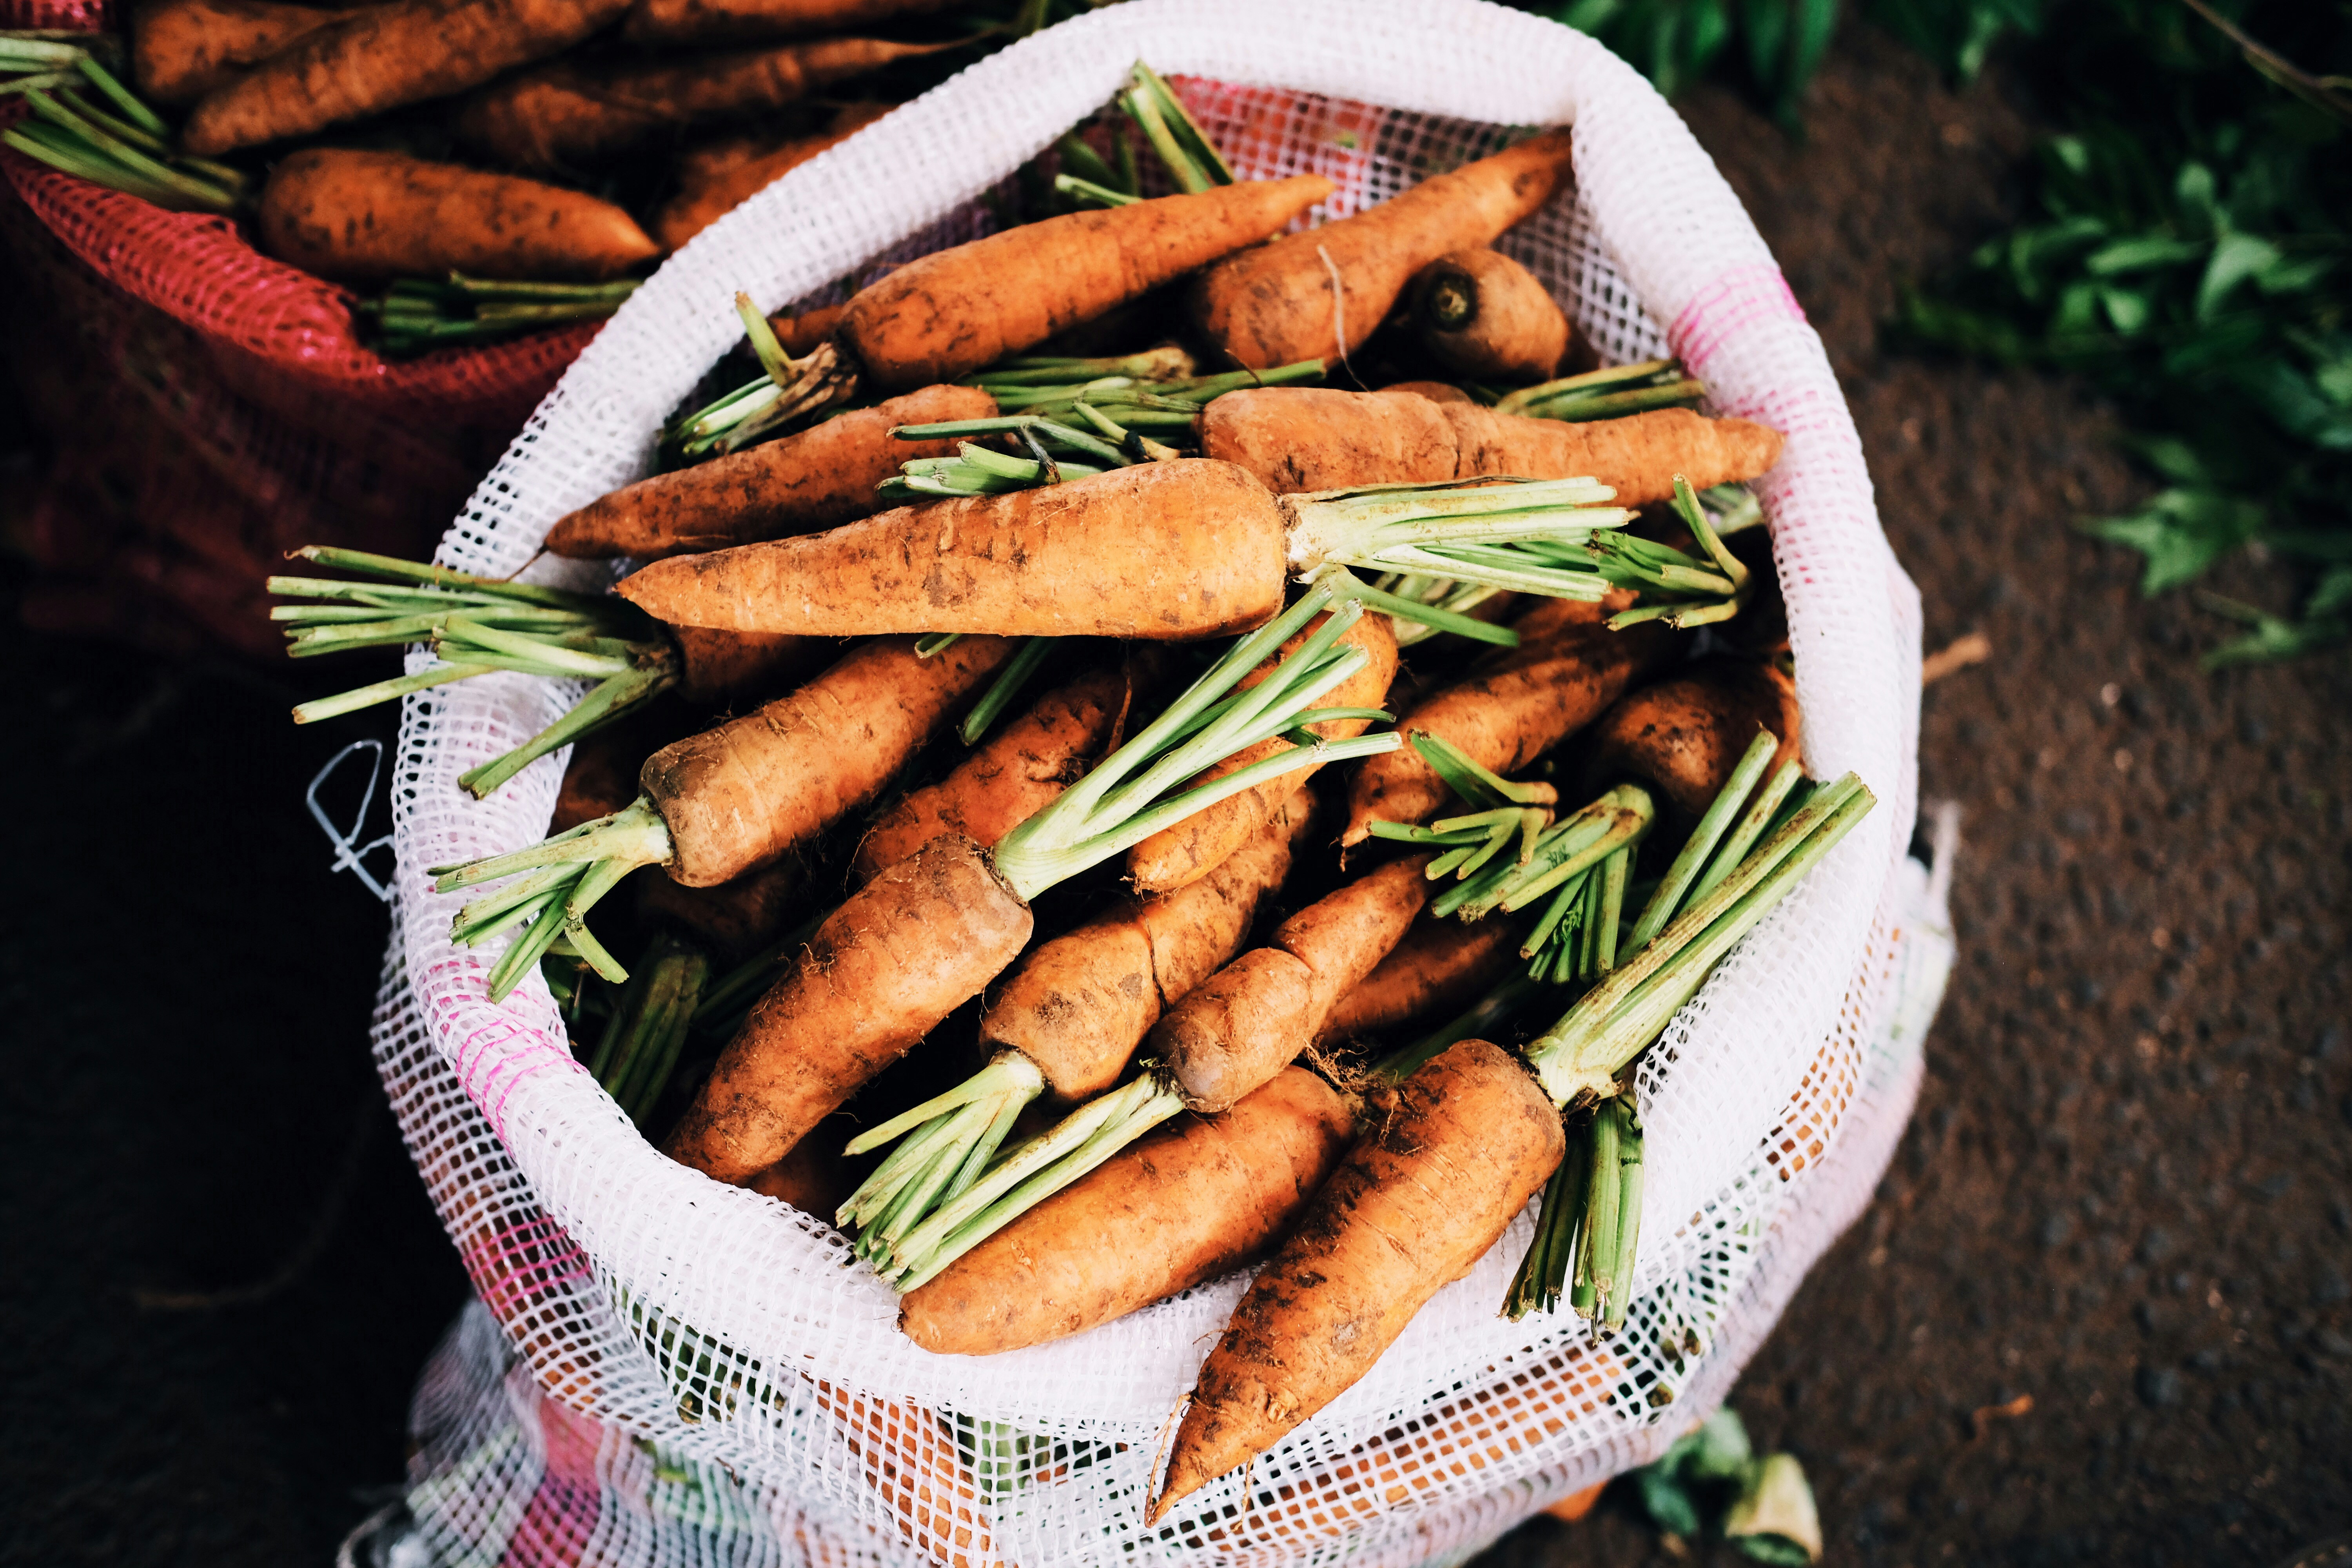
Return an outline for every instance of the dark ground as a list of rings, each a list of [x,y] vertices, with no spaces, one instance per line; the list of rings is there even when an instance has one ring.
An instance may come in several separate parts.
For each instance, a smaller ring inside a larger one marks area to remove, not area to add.
[[[1759,1442],[1799,1453],[1815,1482],[1833,1563],[2272,1563],[2300,1543],[2352,1528],[2351,1058],[2344,932],[2352,805],[2352,683],[2343,661],[2200,675],[2194,658],[2224,630],[2182,600],[2140,601],[2133,558],[2071,532],[2070,518],[2121,509],[2136,493],[2102,410],[2064,384],[1886,356],[1876,344],[1900,281],[1947,267],[1998,220],[2027,121],[1992,86],[1951,97],[1916,58],[1858,29],[1823,72],[1801,148],[1722,94],[1697,92],[1685,107],[1775,247],[1853,395],[1895,546],[1925,589],[1929,647],[1981,630],[1994,657],[1927,694],[1922,785],[1967,813],[1954,900],[1962,947],[1916,1122],[1869,1215],[1817,1270],[1735,1394]],[[97,649],[5,630],[0,717],[16,763],[0,773],[0,820],[15,896],[0,906],[0,1005],[11,1018],[1,1102],[0,1383],[12,1462],[0,1469],[0,1563],[318,1564],[400,1468],[407,1388],[465,1288],[376,1090],[363,1041],[384,916],[358,885],[335,875],[299,797],[313,770],[368,723],[290,728],[289,674]],[[1675,1560],[1615,1500],[1580,1526],[1538,1520],[1496,1548],[1490,1568]],[[2215,585],[2281,603],[2279,580],[2240,565]],[[2031,1412],[1973,1426],[1971,1414],[2021,1395]]]

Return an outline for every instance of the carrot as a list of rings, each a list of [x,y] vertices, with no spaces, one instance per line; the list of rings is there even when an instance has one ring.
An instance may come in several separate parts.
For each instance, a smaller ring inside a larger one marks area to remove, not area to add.
[[[950,7],[956,0],[636,0],[623,23],[622,37],[629,42],[676,46],[755,41],[769,38],[830,33],[867,26],[897,17],[928,14]]]
[[[1465,399],[1434,404],[1400,386],[1376,394],[1355,394],[1326,388],[1265,388],[1233,392],[1210,404],[1200,420],[1202,456],[1238,463],[1276,493],[1505,475],[1541,478],[1589,477],[1612,489],[1617,504],[1636,508],[1672,499],[1674,476],[1683,474],[1696,489],[1757,478],[1776,462],[1784,441],[1780,433],[1745,420],[1707,418],[1685,409],[1656,410],[1617,419],[1571,423],[1496,413]]]
[[[628,60],[598,66],[562,60],[492,83],[471,95],[458,113],[455,129],[469,148],[503,166],[537,174],[572,172],[601,163],[659,136],[698,123],[754,117],[801,100],[834,83],[949,46],[905,44],[870,38],[842,37],[749,50],[715,52],[676,59]]]
[[[756,135],[739,136],[688,153],[679,161],[676,175],[677,188],[655,216],[651,230],[666,249],[677,250],[700,231],[788,172],[843,142],[858,130],[887,114],[892,106],[879,102],[846,105],[834,116],[825,131],[781,141]],[[785,354],[796,358],[809,352],[830,330],[804,342],[782,341]]]
[[[1190,298],[1191,313],[1201,333],[1233,363],[1256,370],[1308,358],[1339,358],[1361,344],[1391,312],[1414,272],[1450,252],[1486,244],[1540,207],[1570,178],[1570,136],[1565,130],[1545,132],[1511,149],[1427,180],[1352,217],[1292,235],[1226,258],[1194,279]]]
[[[1130,883],[1142,894],[1160,893],[1185,887],[1207,873],[1250,839],[1292,792],[1304,787],[1321,764],[1312,763],[1268,781],[1138,844],[1128,858]],[[1308,726],[1318,736],[1335,740],[1362,733],[1371,720],[1362,715],[1378,711],[1397,668],[1396,638],[1389,616],[1365,616],[1347,634],[1346,642],[1365,651],[1366,663],[1351,680],[1332,693],[1331,707],[1355,712]],[[1254,764],[1280,750],[1281,742],[1270,740],[1222,763],[1201,782]]]
[[[1044,219],[916,259],[867,287],[852,300],[840,331],[874,386],[890,392],[959,378],[1264,237],[1330,194],[1330,182],[1316,174],[1244,183]]]
[[[1493,773],[1507,775],[1517,772],[1607,710],[1639,676],[1671,654],[1675,639],[1663,627],[1645,624],[1617,632],[1570,617],[1564,601],[1546,602],[1514,623],[1523,630],[1519,647],[1485,658],[1465,679],[1425,696],[1398,721],[1401,732],[1440,735]],[[1425,822],[1451,797],[1447,784],[1418,752],[1408,748],[1365,764],[1350,782],[1349,820],[1340,841],[1346,846],[1364,841],[1375,819],[1403,823]]]
[[[784,1203],[809,1215],[822,1216],[831,1213],[847,1189],[846,1174],[837,1147],[829,1139],[804,1139],[782,1159],[762,1172],[750,1184],[751,1190]]]
[[[805,356],[832,337],[847,310],[847,301],[818,308],[795,316],[777,316],[770,318],[771,329],[775,334],[784,353],[796,360]]]
[[[1331,893],[1286,921],[1267,945],[1244,953],[1181,999],[1152,1031],[1148,1047],[1159,1059],[1160,1072],[1192,1111],[1206,1114],[1223,1111],[1274,1077],[1310,1047],[1338,1000],[1362,982],[1398,942],[1429,900],[1428,855],[1418,855],[1387,864]]]
[[[985,849],[1049,803],[1086,771],[1088,759],[1098,754],[1127,713],[1137,683],[1150,684],[1152,668],[1115,665],[1093,671],[1042,698],[1020,720],[1003,728],[938,784],[912,792],[877,822],[859,845],[852,866],[852,879],[864,880],[914,853],[931,838],[946,833],[961,833]]]
[[[1647,780],[1686,815],[1701,813],[1723,787],[1759,726],[1779,739],[1774,768],[1798,755],[1802,730],[1792,681],[1774,665],[1742,660],[1714,659],[1624,696],[1595,721],[1588,765],[1595,773]]]
[[[205,96],[192,111],[180,138],[186,151],[205,157],[305,135],[397,107],[460,92],[508,70],[561,52],[620,18],[629,0],[392,0],[308,35]]]
[[[572,558],[633,557],[652,560],[834,528],[877,510],[876,489],[908,458],[953,457],[953,441],[900,442],[890,434],[898,425],[984,417],[997,411],[994,399],[977,388],[937,384],[869,408],[843,413],[794,435],[627,485],[560,519],[547,536],[548,550]]]
[[[1379,389],[1384,393],[1395,394],[1407,393],[1418,395],[1434,403],[1469,403],[1475,401],[1466,392],[1448,383],[1426,380],[1411,380],[1393,383]]]
[[[660,252],[623,209],[583,194],[530,181],[386,153],[315,148],[294,153],[273,166],[255,215],[262,249],[278,259],[334,280],[365,281],[458,271],[488,279],[612,279]]]
[[[649,867],[634,873],[635,908],[641,921],[684,929],[724,958],[741,963],[772,942],[812,907],[814,881],[810,866],[797,854],[712,887],[686,887]],[[613,809],[625,809],[635,794],[633,777],[631,793]]]
[[[784,681],[810,675],[837,654],[837,646],[828,639],[769,634],[715,632],[706,627],[669,627],[677,655],[677,689],[688,702],[709,707],[768,693]]]
[[[1442,568],[1461,580],[1596,597],[1606,586],[1595,574],[1559,567],[1558,552],[1524,556],[1534,539],[1580,544],[1628,516],[1621,510],[1582,508],[1597,488],[1577,481],[1340,497],[1274,497],[1237,466],[1216,461],[1145,462],[1048,486],[906,506],[825,532],[659,561],[619,584],[619,594],[666,623],[829,636],[892,630],[1193,639],[1260,625],[1281,605],[1287,579],[1341,563],[1379,570]],[[1499,536],[1513,542],[1458,553],[1450,542]],[[1376,601],[1393,616],[1416,607],[1384,598]],[[955,429],[936,425],[913,428],[929,435]]]
[[[1567,316],[1536,277],[1518,262],[1484,247],[1454,251],[1424,267],[1413,277],[1410,292],[1413,330],[1423,347],[1448,371],[1481,382],[1529,383],[1549,379],[1568,352],[1572,332]]]
[[[130,20],[130,61],[139,92],[152,102],[175,107],[188,104],[305,35],[344,19],[345,12],[272,0],[152,0],[133,11]]]
[[[1560,1163],[1565,1148],[1559,1115],[1520,1064],[1499,1047],[1475,1038],[1459,1043],[1415,1072],[1399,1089],[1393,1114],[1358,1143],[1308,1206],[1297,1228],[1255,1280],[1202,1371],[1171,1450],[1167,1477],[1148,1514],[1155,1523],[1180,1500],[1262,1452],[1354,1384],[1440,1288],[1467,1272]]]
[[[550,832],[561,832],[625,808],[636,795],[636,771],[647,752],[676,739],[682,725],[669,721],[677,716],[643,708],[625,720],[598,731],[576,742],[562,780],[550,824]]]
[[[1155,1022],[1240,951],[1260,907],[1281,885],[1314,816],[1314,799],[1303,789],[1291,796],[1245,845],[1193,884],[1157,897],[1122,900],[1103,914],[1033,951],[999,990],[979,1025],[981,1044],[996,1051],[1016,1051],[1037,1067],[1046,1090],[1065,1100],[1081,1101],[1111,1089]]]
[[[1218,1117],[1185,1119],[1139,1142],[994,1235],[901,1300],[900,1327],[918,1345],[939,1353],[991,1354],[1073,1335],[1244,1265],[1273,1245],[1337,1164],[1353,1136],[1353,1120],[1340,1098],[1307,1070],[1291,1067]]]
[[[1327,1015],[1317,1036],[1317,1045],[1375,1039],[1422,1027],[1460,1012],[1503,977],[1516,957],[1520,935],[1512,924],[1497,919],[1473,923],[1425,918],[1415,922],[1398,943],[1365,979],[1343,994]]]

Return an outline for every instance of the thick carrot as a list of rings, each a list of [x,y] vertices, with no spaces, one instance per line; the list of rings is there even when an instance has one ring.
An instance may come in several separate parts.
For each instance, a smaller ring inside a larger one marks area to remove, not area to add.
[[[990,1354],[1067,1337],[1244,1265],[1273,1246],[1326,1179],[1354,1137],[1353,1119],[1341,1098],[1305,1068],[1288,1068],[1218,1117],[1184,1119],[1142,1140],[982,1243],[901,1300],[900,1327],[918,1345],[940,1353]]]
[[[618,592],[664,622],[747,630],[844,636],[896,630],[1191,639],[1256,626],[1279,609],[1286,581],[1285,514],[1262,487],[1231,464],[1189,461],[1137,465],[1050,487],[900,508],[824,532],[659,561],[622,582]]]
[[[1440,1288],[1469,1271],[1561,1161],[1566,1148],[1559,1114],[1519,1061],[1494,1045],[1463,1040],[1419,1069],[1398,1091],[1394,1110],[1359,1142],[1309,1205],[1297,1228],[1255,1280],[1202,1368],[1171,1448],[1166,1480],[1149,1512],[1154,1523],[1178,1500],[1264,1451],[1354,1384]]]
[[[809,1138],[802,1140],[784,1158],[761,1172],[748,1184],[751,1189],[813,1215],[829,1215],[849,1188],[844,1163],[835,1142],[828,1138]]]
[[[698,123],[750,118],[784,107],[834,84],[944,46],[904,44],[872,38],[829,38],[753,50],[724,51],[674,59],[631,60],[596,66],[562,60],[491,84],[470,96],[455,122],[460,138],[482,156],[508,167],[536,174],[576,172],[618,155],[659,135]]]
[[[838,32],[874,25],[894,18],[934,12],[952,6],[958,0],[636,0],[623,24],[622,37],[630,42],[675,46],[740,42]]]
[[[776,142],[772,136],[742,135],[689,152],[679,159],[676,176],[677,188],[655,216],[651,230],[667,250],[679,249],[698,232],[787,173],[836,145],[890,110],[888,103],[860,103],[845,106],[823,132]],[[832,330],[829,322],[824,332],[806,342],[782,342],[786,355],[798,358]]]
[[[1318,1034],[1317,1044],[1375,1040],[1408,1030],[1423,1028],[1458,1014],[1492,988],[1515,963],[1522,934],[1517,923],[1497,918],[1473,921],[1419,920],[1366,978],[1340,997],[1326,1016]]]
[[[1757,478],[1777,462],[1784,437],[1767,427],[1739,419],[1709,419],[1685,409],[1656,410],[1617,419],[1576,423],[1499,414],[1464,398],[1435,403],[1399,385],[1373,395],[1319,388],[1259,388],[1230,393],[1210,404],[1200,420],[1203,457],[1235,462],[1276,493],[1507,475],[1538,478],[1589,477],[1614,489],[1617,505],[1636,507],[1670,500],[1678,472],[1696,489]]]
[[[852,301],[841,331],[874,386],[890,392],[954,379],[1036,343],[1276,231],[1330,193],[1331,183],[1318,174],[1246,183],[1045,219],[919,258],[865,289]]]
[[[1508,776],[1603,713],[1640,675],[1671,654],[1676,638],[1664,627],[1646,623],[1613,632],[1601,625],[1579,621],[1548,601],[1515,624],[1524,629],[1519,647],[1487,657],[1465,679],[1425,696],[1399,721],[1400,732],[1440,735],[1494,773]],[[1424,823],[1453,797],[1450,788],[1412,746],[1366,763],[1350,782],[1349,816],[1340,842],[1350,846],[1369,837],[1372,820]]]
[[[629,0],[394,0],[310,34],[199,100],[181,133],[189,153],[209,156],[304,135],[396,107],[463,91],[508,70],[557,54],[620,18]]]
[[[1452,252],[1415,274],[1410,290],[1414,333],[1426,351],[1450,372],[1481,382],[1531,383],[1552,377],[1570,347],[1571,330],[1566,314],[1533,274],[1517,262],[1493,250],[1482,247]]]
[[[1500,414],[1475,404],[1444,405],[1457,439],[1459,475],[1592,476],[1615,489],[1617,504],[1635,508],[1672,500],[1675,474],[1684,476],[1696,490],[1755,479],[1769,469],[1780,457],[1786,437],[1767,426],[1737,418],[1712,419],[1683,408],[1654,410],[1617,419],[1570,422]]]
[[[1018,1051],[1037,1067],[1049,1091],[1065,1100],[1082,1100],[1106,1091],[1117,1082],[1138,1047],[1166,1011],[1239,952],[1260,907],[1281,885],[1314,816],[1314,799],[1304,790],[1295,793],[1251,840],[1205,877],[1182,889],[1153,898],[1122,900],[1105,913],[1034,950],[1001,987],[979,1026],[983,1047]]]
[[[1249,369],[1262,369],[1310,358],[1337,358],[1360,345],[1391,311],[1414,272],[1450,252],[1486,244],[1540,207],[1570,178],[1570,138],[1565,130],[1545,132],[1511,149],[1423,182],[1387,202],[1346,219],[1282,237],[1220,262],[1194,280],[1189,303],[1194,322],[1223,356]]]
[[[1179,1001],[1150,1034],[1149,1048],[1159,1059],[1160,1071],[1192,1111],[1207,1114],[1224,1110],[1267,1081],[1309,1047],[1339,999],[1361,983],[1397,944],[1428,900],[1431,884],[1423,873],[1431,857],[1420,855],[1391,862],[1356,879],[1290,917],[1265,947],[1247,952]]]
[[[1798,756],[1802,731],[1792,681],[1772,664],[1718,658],[1626,695],[1594,723],[1588,766],[1612,778],[1633,777],[1652,783],[1685,814],[1703,813],[1724,785],[1761,727],[1780,741],[1767,772]]]
[[[930,839],[945,833],[961,833],[984,847],[992,847],[1008,831],[1051,802],[1099,755],[1128,710],[1138,685],[1150,685],[1153,668],[1114,662],[1046,694],[1018,720],[1004,726],[944,779],[909,794],[878,820],[859,844],[852,867],[852,879],[864,880],[914,853]]]
[[[546,539],[551,552],[573,558],[634,557],[653,560],[830,529],[875,512],[877,487],[912,458],[954,456],[954,441],[894,441],[889,431],[900,425],[988,417],[998,410],[994,399],[981,389],[935,384],[870,408],[845,412],[800,433],[627,485],[558,520]]]
[[[316,148],[295,153],[273,166],[255,216],[263,250],[323,278],[358,281],[460,272],[496,279],[611,279],[657,255],[659,249],[622,208],[583,194],[524,179],[385,153]]]
[[[1011,654],[1004,639],[967,637],[929,660],[916,658],[912,638],[878,639],[855,649],[804,688],[740,718],[663,749],[644,763],[639,785],[668,829],[674,851],[667,867],[672,879],[689,887],[712,887],[781,859],[874,798],[915,750],[945,724],[960,702]]]
[[[271,0],[152,0],[133,11],[130,20],[130,58],[133,79],[142,95],[152,102],[174,107],[191,103],[249,67],[318,28],[345,20],[346,12]]]
[[[1411,380],[1391,384],[1378,390],[1386,393],[1407,393],[1413,394],[1435,403],[1467,403],[1475,401],[1459,387],[1444,382],[1426,380]]]
[[[1033,922],[1028,908],[997,876],[980,847],[955,835],[939,839],[870,882],[824,922],[785,979],[756,1004],[742,1030],[728,1044],[703,1090],[665,1142],[671,1156],[723,1182],[744,1184],[772,1166],[879,1069],[905,1053],[939,1022],[938,995],[972,995],[1013,960],[1028,940]]]
[[[1160,893],[1184,887],[1207,873],[1253,837],[1292,792],[1303,787],[1321,765],[1310,763],[1255,786],[1142,841],[1129,852],[1128,866],[1130,881],[1140,893]],[[1393,625],[1385,616],[1365,616],[1349,631],[1342,641],[1366,652],[1364,668],[1329,696],[1327,707],[1378,710],[1396,672],[1398,657]],[[1276,739],[1238,753],[1205,776],[1202,782],[1252,764],[1279,752],[1284,742]],[[1370,720],[1351,718],[1320,721],[1308,728],[1329,740],[1361,734]]]

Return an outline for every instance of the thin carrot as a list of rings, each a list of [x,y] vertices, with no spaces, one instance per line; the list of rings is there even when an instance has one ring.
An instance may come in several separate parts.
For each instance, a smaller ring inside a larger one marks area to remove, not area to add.
[[[1570,347],[1571,330],[1566,314],[1533,274],[1517,262],[1491,249],[1480,247],[1452,252],[1416,272],[1409,289],[1413,331],[1423,348],[1449,372],[1483,383],[1534,383],[1552,377]]]
[[[993,398],[977,388],[935,384],[870,408],[843,413],[797,434],[629,484],[563,517],[550,530],[546,547],[554,553],[577,558],[632,557],[651,560],[831,529],[877,510],[877,488],[910,458],[952,457],[958,447],[952,440],[908,442],[892,439],[893,429],[903,425],[986,417],[997,412]]]
[[[1685,814],[1699,814],[1723,787],[1759,726],[1780,739],[1772,768],[1796,757],[1801,742],[1801,722],[1792,681],[1773,664],[1718,658],[1625,695],[1594,722],[1588,764],[1596,773],[1647,780]]]
[[[130,18],[130,61],[134,82],[143,98],[173,108],[191,103],[241,71],[310,33],[346,18],[343,11],[268,0],[152,0],[133,9]]]
[[[562,174],[590,168],[666,133],[698,124],[745,120],[793,104],[835,84],[948,46],[908,44],[872,38],[838,37],[747,50],[719,51],[674,59],[625,60],[603,65],[561,60],[491,83],[470,95],[456,119],[457,135],[478,154],[505,167],[533,174]]]
[[[1192,285],[1189,307],[1200,331],[1229,361],[1255,370],[1307,358],[1340,358],[1361,344],[1390,314],[1415,271],[1452,251],[1486,244],[1540,207],[1570,178],[1570,138],[1566,131],[1554,131],[1418,184],[1351,217],[1297,233],[1229,258],[1201,275]]]
[[[1467,1272],[1559,1163],[1565,1148],[1559,1115],[1524,1068],[1500,1047],[1467,1039],[1420,1068],[1397,1092],[1394,1111],[1357,1144],[1309,1205],[1297,1228],[1256,1278],[1203,1367],[1171,1449],[1167,1477],[1147,1516],[1155,1523],[1180,1500],[1263,1451],[1356,1383],[1439,1288]]]
[[[1367,977],[1342,995],[1328,1013],[1316,1037],[1318,1045],[1381,1039],[1429,1026],[1461,1011],[1501,979],[1516,960],[1520,935],[1513,923],[1495,919],[1474,923],[1425,918],[1416,921],[1399,942]]]
[[[1336,1004],[1386,958],[1427,902],[1432,883],[1423,873],[1431,856],[1418,855],[1382,865],[1286,920],[1266,946],[1246,952],[1181,999],[1152,1031],[1148,1047],[1159,1060],[1159,1071],[1189,1110],[1206,1115],[1225,1110],[1266,1082],[1310,1047]]]
[[[557,54],[619,19],[629,0],[396,0],[352,14],[340,23],[309,34],[198,100],[181,134],[186,151],[206,157],[308,134],[400,106],[464,91],[507,70]]]
[[[1464,680],[1423,696],[1400,720],[1401,732],[1438,735],[1494,773],[1511,775],[1601,715],[1639,676],[1671,655],[1676,639],[1662,626],[1644,624],[1616,632],[1577,616],[1565,601],[1545,601],[1519,618],[1520,645],[1485,658]],[[1349,783],[1349,817],[1340,841],[1349,846],[1365,840],[1374,819],[1413,824],[1428,820],[1452,796],[1446,784],[1419,752],[1409,748],[1367,763]]]
[[[1290,1068],[1217,1117],[1186,1118],[1147,1137],[1008,1226],[901,1299],[900,1327],[918,1345],[939,1353],[992,1354],[1072,1335],[1247,1264],[1274,1244],[1326,1179],[1354,1137],[1353,1118],[1339,1095],[1304,1068]]]
[[[824,131],[783,140],[755,134],[740,135],[688,152],[679,159],[676,174],[677,189],[664,204],[649,226],[665,249],[676,250],[706,227],[785,174],[835,146],[888,112],[892,106],[885,103],[854,103],[835,113]],[[831,329],[829,323],[824,331],[805,341],[794,341],[779,332],[784,353],[796,358],[809,352]]]
[[[385,153],[314,147],[288,155],[272,168],[255,215],[262,248],[275,258],[330,279],[361,281],[457,271],[489,279],[610,279],[659,254],[659,248],[622,208],[583,194],[530,180]]]
[[[1777,462],[1784,440],[1778,432],[1745,420],[1707,418],[1686,409],[1655,410],[1622,418],[1573,423],[1497,413],[1465,399],[1433,404],[1402,386],[1372,395],[1323,388],[1266,388],[1235,392],[1213,402],[1202,416],[1202,455],[1240,464],[1276,493],[1507,475],[1538,478],[1589,477],[1612,489],[1617,504],[1637,507],[1671,500],[1677,473],[1697,489],[1755,479]]]
[[[718,44],[842,32],[906,16],[927,14],[951,7],[958,0],[635,0],[622,26],[622,38],[633,43],[670,46]]]

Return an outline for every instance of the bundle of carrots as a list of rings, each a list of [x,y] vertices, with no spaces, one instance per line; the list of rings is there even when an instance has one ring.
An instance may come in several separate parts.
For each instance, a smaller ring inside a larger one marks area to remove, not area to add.
[[[1539,283],[1489,247],[1564,184],[1568,139],[1541,133],[1341,222],[1267,240],[1329,193],[1319,178],[1239,183],[1157,79],[1139,68],[1122,106],[1179,190],[1143,197],[1125,141],[1065,142],[1054,216],[916,260],[815,318],[776,322],[738,300],[758,378],[671,420],[657,471],[559,520],[550,551],[636,563],[611,595],[579,595],[371,558],[315,554],[346,579],[281,579],[297,653],[429,639],[443,663],[322,704],[323,712],[507,671],[597,682],[558,725],[460,781],[479,795],[572,742],[561,830],[536,847],[432,871],[463,946],[507,945],[485,978],[492,997],[545,975],[599,1080],[671,1158],[835,1220],[901,1300],[904,1331],[934,1351],[988,1354],[1076,1332],[1245,1263],[1268,1258],[1184,1411],[1155,1512],[1247,1461],[1360,1378],[1432,1294],[1486,1252],[1538,1191],[1542,1217],[1505,1310],[1574,1309],[1603,1333],[1624,1321],[1638,1249],[1644,1150],[1627,1070],[1722,960],[1873,805],[1858,780],[1808,784],[1788,661],[1736,637],[1703,658],[1685,629],[1742,621],[1768,589],[1747,485],[1779,458],[1777,432],[1695,410],[1706,391],[1670,363],[1600,368]],[[625,24],[734,41],[742,0]],[[639,889],[630,939],[593,934],[586,918],[624,882]],[[570,67],[519,79],[509,106],[578,85]],[[672,703],[671,691],[740,706],[709,729]],[[1402,372],[1374,393],[1314,384],[1377,367]]]

